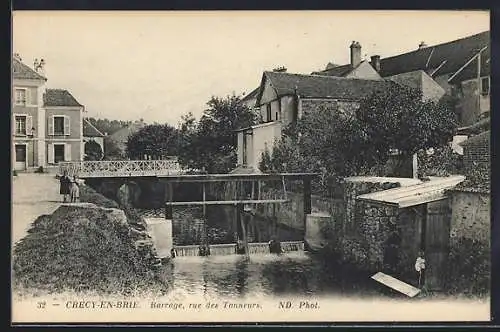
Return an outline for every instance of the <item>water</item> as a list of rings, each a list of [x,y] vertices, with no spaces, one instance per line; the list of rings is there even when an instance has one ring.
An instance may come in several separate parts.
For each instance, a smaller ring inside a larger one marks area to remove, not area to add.
[[[169,284],[173,292],[180,292],[187,296],[194,296],[202,298],[256,298],[282,296],[327,296],[331,295],[358,296],[382,295],[382,292],[376,282],[370,279],[370,275],[357,273],[335,265],[325,259],[319,258],[303,251],[293,251],[281,255],[269,254],[253,254],[248,258],[243,255],[214,255],[205,257],[193,256],[177,257],[164,265],[161,271],[161,278]]]

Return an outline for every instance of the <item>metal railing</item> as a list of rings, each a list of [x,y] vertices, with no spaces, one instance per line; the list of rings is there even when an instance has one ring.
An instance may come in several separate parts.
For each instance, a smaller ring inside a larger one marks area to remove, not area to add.
[[[81,178],[104,177],[120,177],[143,176],[159,176],[184,174],[190,171],[182,168],[179,164],[176,159],[167,159],[165,160],[130,160],[94,161],[60,162],[58,174],[61,175],[65,172],[70,176],[77,176]]]

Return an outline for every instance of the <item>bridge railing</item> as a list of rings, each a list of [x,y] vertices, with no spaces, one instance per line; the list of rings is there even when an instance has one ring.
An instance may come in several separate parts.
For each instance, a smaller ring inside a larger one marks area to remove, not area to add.
[[[161,176],[187,173],[187,171],[180,166],[176,159],[168,159],[164,160],[124,160],[102,161],[89,161],[63,162],[59,163],[59,175],[62,175],[65,171],[70,177],[75,175],[82,178],[97,177],[135,176]]]

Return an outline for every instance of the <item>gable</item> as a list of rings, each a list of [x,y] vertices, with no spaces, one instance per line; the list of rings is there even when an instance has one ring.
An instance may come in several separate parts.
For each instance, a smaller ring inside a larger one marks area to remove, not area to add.
[[[381,77],[377,71],[366,61],[362,61],[364,62],[361,62],[359,66],[358,66],[348,73],[343,77],[350,78],[373,79],[381,79]]]
[[[46,81],[46,78],[41,75],[31,68],[20,61],[18,59],[14,58],[12,62],[12,70],[13,78],[16,79],[26,79],[41,80]]]
[[[437,101],[445,94],[445,90],[435,81],[428,74],[421,70],[417,70],[412,72],[404,73],[388,77],[388,79],[397,83],[417,90],[421,92],[423,100],[432,100]]]

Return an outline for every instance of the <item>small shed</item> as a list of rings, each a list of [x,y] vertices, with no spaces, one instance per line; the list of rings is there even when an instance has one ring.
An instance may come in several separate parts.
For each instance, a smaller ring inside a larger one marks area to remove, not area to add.
[[[459,175],[440,178],[433,178],[429,181],[414,185],[386,190],[357,196],[357,219],[367,225],[364,230],[373,234],[363,234],[372,238],[371,262],[378,262],[385,270],[414,285],[418,285],[418,275],[413,267],[420,251],[425,252],[426,266],[424,280],[426,288],[432,290],[443,290],[446,277],[446,265],[449,247],[450,226],[451,214],[450,202],[447,191],[463,181],[466,177]]]

